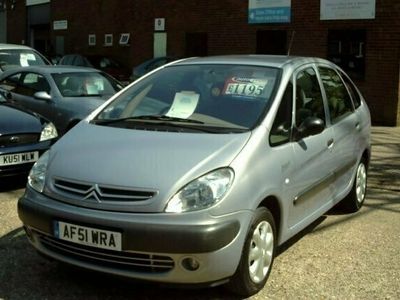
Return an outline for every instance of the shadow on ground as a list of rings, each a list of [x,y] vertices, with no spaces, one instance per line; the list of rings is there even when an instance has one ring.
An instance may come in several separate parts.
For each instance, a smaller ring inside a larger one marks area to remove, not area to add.
[[[9,177],[1,178],[0,183],[0,192],[8,192],[23,188],[25,188],[27,181],[27,176],[11,176]]]

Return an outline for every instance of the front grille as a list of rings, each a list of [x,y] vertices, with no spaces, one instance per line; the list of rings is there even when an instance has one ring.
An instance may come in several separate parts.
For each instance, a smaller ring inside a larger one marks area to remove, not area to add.
[[[134,189],[116,187],[112,187],[103,185],[88,183],[77,182],[69,180],[61,179],[54,179],[54,187],[58,190],[58,194],[59,193],[74,199],[85,200],[100,201],[98,202],[107,201],[141,201],[146,200],[151,198],[156,194],[152,191],[146,191]]]
[[[87,262],[104,267],[114,268],[122,270],[150,273],[164,273],[174,269],[174,262],[171,257],[165,256],[128,252],[121,252],[96,248],[64,241],[59,239],[36,232],[35,232],[39,237],[40,243],[49,251],[84,262]]]
[[[4,147],[15,146],[20,145],[31,144],[35,143],[39,141],[40,135],[35,133],[36,134],[31,133],[33,134],[20,134],[6,135],[0,136],[0,147]]]

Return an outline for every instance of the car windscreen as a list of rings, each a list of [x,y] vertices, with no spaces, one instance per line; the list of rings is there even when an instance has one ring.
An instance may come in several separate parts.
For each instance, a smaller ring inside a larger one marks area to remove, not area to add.
[[[122,88],[120,84],[105,74],[98,72],[62,72],[60,73],[53,73],[52,76],[58,89],[63,97],[81,97],[106,96],[110,96],[114,94]]]
[[[24,67],[38,65],[46,65],[49,63],[37,53],[34,51],[27,49],[5,49],[0,51],[0,69],[4,71],[11,68],[20,67]]]
[[[95,122],[104,124],[108,121],[116,120],[121,119],[133,121],[137,118],[146,119],[162,116],[163,123],[169,121],[173,122],[178,119],[191,122],[196,121],[199,126],[204,126],[226,128],[235,128],[245,130],[253,128],[264,115],[270,106],[280,73],[279,69],[274,68],[242,65],[229,65],[215,64],[211,65],[200,64],[196,65],[186,65],[170,66],[162,69],[139,81],[134,84],[112,102],[96,117]]]

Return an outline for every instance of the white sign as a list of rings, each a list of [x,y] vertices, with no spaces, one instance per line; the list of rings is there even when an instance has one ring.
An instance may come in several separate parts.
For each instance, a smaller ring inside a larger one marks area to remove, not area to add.
[[[200,95],[194,92],[190,91],[183,91],[175,94],[175,97],[170,109],[166,115],[166,116],[186,119],[190,117],[196,109]]]
[[[250,24],[263,23],[289,23],[291,20],[291,0],[249,0],[248,15],[248,21]]]
[[[154,30],[157,31],[164,31],[165,29],[165,18],[157,18],[155,19]]]
[[[57,20],[59,21],[54,21],[53,24],[53,30],[64,30],[68,29],[68,21],[66,20]]]
[[[376,0],[321,0],[320,5],[320,20],[335,20],[358,19],[375,19],[375,14]]]

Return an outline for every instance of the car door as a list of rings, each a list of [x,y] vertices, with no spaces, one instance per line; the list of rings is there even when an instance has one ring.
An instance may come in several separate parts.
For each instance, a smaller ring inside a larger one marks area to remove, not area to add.
[[[352,175],[356,166],[360,150],[358,148],[361,126],[359,118],[355,112],[353,102],[346,86],[336,69],[325,65],[319,65],[318,69],[324,88],[328,105],[329,117],[334,136],[335,174],[335,181],[332,187],[336,199],[341,199],[349,191]]]
[[[296,71],[293,76],[294,78],[294,115],[293,113],[295,131],[301,128],[303,122],[309,118],[316,117],[323,121],[325,125],[324,130],[318,134],[307,136],[303,138],[298,138],[294,135],[293,143],[294,159],[297,167],[289,179],[291,183],[288,187],[292,190],[293,197],[291,200],[288,222],[289,227],[294,230],[298,227],[303,227],[322,213],[329,206],[333,196],[331,186],[333,179],[333,170],[335,166],[335,162],[333,152],[335,146],[333,142],[334,138],[334,131],[327,125],[326,110],[326,106],[315,65],[307,65]]]

